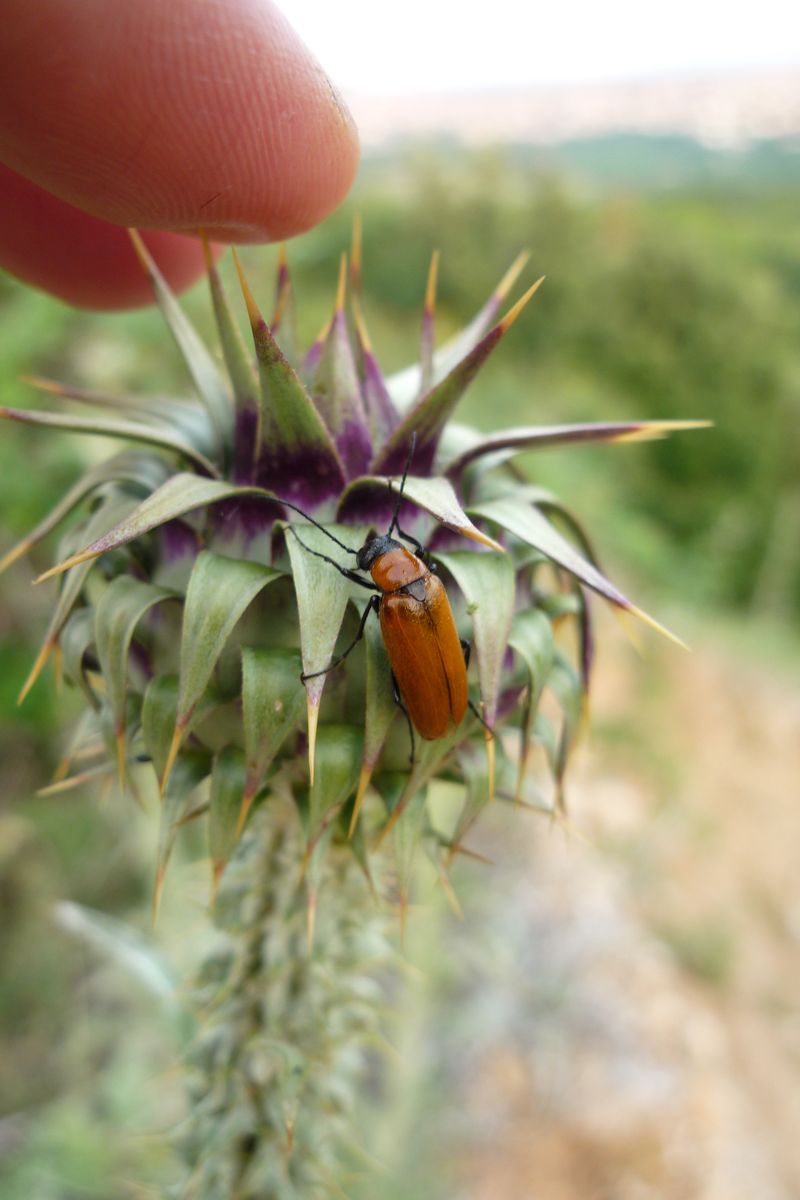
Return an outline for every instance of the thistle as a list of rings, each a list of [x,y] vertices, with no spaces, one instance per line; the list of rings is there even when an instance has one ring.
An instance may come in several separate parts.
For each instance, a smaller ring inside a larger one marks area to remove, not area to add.
[[[374,1007],[356,996],[356,983],[385,954],[377,892],[405,911],[418,847],[429,855],[450,895],[449,868],[482,808],[492,800],[564,813],[564,775],[584,711],[592,665],[592,596],[649,620],[602,574],[581,524],[556,497],[523,478],[513,460],[518,453],[571,442],[641,440],[698,422],[632,422],[517,428],[486,436],[451,421],[464,390],[538,290],[541,279],[502,314],[526,258],[518,258],[469,327],[435,350],[436,255],[425,294],[419,364],[390,379],[382,375],[361,310],[361,246],[356,232],[348,276],[343,259],[333,316],[304,355],[294,354],[292,280],[281,254],[274,314],[266,321],[236,260],[256,355],[248,353],[210,253],[207,273],[225,370],[201,343],[135,232],[132,240],[193,383],[193,398],[116,397],[42,380],[36,386],[107,416],[0,410],[4,418],[119,439],[130,446],[84,475],[23,542],[4,557],[0,570],[66,522],[54,568],[60,588],[44,641],[21,695],[23,699],[51,656],[86,698],[86,712],[51,790],[114,774],[134,791],[153,772],[162,798],[153,905],[157,912],[170,855],[181,827],[194,818],[207,820],[211,893],[223,938],[201,973],[197,996],[203,1017],[191,1057],[191,1112],[179,1138],[189,1169],[179,1194],[198,1198],[302,1196],[332,1189],[358,1069],[352,1051],[375,1026]],[[357,632],[365,594],[343,571],[368,535],[388,530],[405,466],[401,527],[429,551],[448,593],[460,635],[471,644],[470,711],[440,739],[409,738],[377,620],[365,620],[362,640],[335,669],[326,669]],[[452,829],[436,828],[427,807],[428,790],[441,778],[461,785],[463,806]],[[552,800],[543,800],[527,769],[538,746],[553,778]]]

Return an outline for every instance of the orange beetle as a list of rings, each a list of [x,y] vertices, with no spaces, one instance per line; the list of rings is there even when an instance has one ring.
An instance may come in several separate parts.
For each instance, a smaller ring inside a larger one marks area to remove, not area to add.
[[[445,587],[424,561],[425,551],[418,541],[400,529],[398,519],[408,469],[406,465],[396,506],[388,534],[369,538],[358,551],[348,547],[301,510],[297,510],[347,552],[355,555],[358,570],[370,574],[372,582],[304,543],[293,526],[291,531],[306,551],[324,559],[349,579],[375,593],[364,610],[355,638],[325,669],[302,676],[303,681],[331,670],[345,659],[361,638],[370,612],[377,611],[396,689],[396,699],[405,712],[411,726],[425,739],[436,740],[461,723],[468,706],[482,719],[469,700],[467,678],[469,645],[460,641]],[[416,555],[391,536],[396,528],[398,536],[414,545]]]
[[[377,607],[383,639],[398,691],[413,726],[423,738],[433,740],[444,736],[451,727],[461,724],[469,701],[465,652],[458,635],[446,591],[441,581],[421,559],[387,535],[370,539],[358,553],[357,560],[360,569],[369,572],[380,593],[368,605],[359,630],[359,637],[370,608]]]

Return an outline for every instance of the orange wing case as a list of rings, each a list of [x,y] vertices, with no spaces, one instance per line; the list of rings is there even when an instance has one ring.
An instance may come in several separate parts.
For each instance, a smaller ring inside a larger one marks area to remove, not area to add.
[[[433,740],[443,737],[453,725],[457,726],[463,718],[468,702],[467,673],[462,649],[444,584],[435,576],[427,573],[424,580],[424,599],[417,599],[403,591],[382,596],[380,608],[380,621],[383,639],[402,699],[414,727],[423,738]]]

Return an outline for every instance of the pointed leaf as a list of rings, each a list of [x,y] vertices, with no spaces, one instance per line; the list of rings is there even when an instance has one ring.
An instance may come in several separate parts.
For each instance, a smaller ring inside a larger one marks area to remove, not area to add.
[[[118,455],[85,472],[33,530],[0,560],[0,573],[42,540],[88,496],[96,489],[109,482],[123,482],[138,485],[149,491],[161,484],[168,473],[167,464],[152,454],[130,451]]]
[[[490,726],[494,726],[501,683],[503,664],[510,632],[515,600],[515,575],[514,566],[509,555],[474,553],[467,551],[456,551],[437,555],[453,576],[467,602],[467,609],[472,622],[474,646],[477,655],[481,697],[485,719]]]
[[[434,250],[429,270],[422,321],[420,355],[420,395],[423,395],[430,390],[434,382],[435,311],[436,294],[439,260],[439,250]]]
[[[426,803],[427,791],[423,785],[410,790],[408,776],[403,773],[383,773],[376,778],[376,786],[389,812],[389,820],[381,835],[381,843],[391,830],[396,865],[401,917],[401,926],[404,926],[416,850],[421,836],[428,823]]]
[[[492,468],[521,452],[557,445],[587,442],[628,442],[662,439],[672,432],[709,427],[711,422],[700,420],[665,420],[661,421],[638,421],[587,423],[506,429],[489,436],[474,435],[473,444],[447,463],[445,472],[448,476],[458,478],[467,466],[479,459],[490,456]],[[485,463],[483,469],[490,468]]]
[[[350,478],[360,475],[367,469],[372,453],[372,447],[360,385],[349,337],[344,309],[344,286],[346,263],[343,255],[335,310],[312,381],[312,391],[316,407],[333,435],[343,463]]]
[[[387,440],[399,423],[399,416],[395,409],[385,383],[383,375],[371,344],[358,302],[354,300],[353,308],[362,392],[373,445],[381,445]]]
[[[91,707],[96,710],[100,708],[100,701],[86,675],[84,656],[94,641],[94,631],[93,610],[87,606],[73,612],[62,629],[59,640],[62,656],[62,669],[65,677],[81,688]]]
[[[298,607],[303,673],[309,675],[322,671],[331,663],[352,585],[335,567],[315,555],[322,554],[351,570],[355,560],[332,542],[321,529],[301,522],[287,530],[286,537]],[[314,774],[314,728],[327,675],[320,674],[305,681],[309,720],[309,762],[312,779]],[[330,524],[324,527],[341,541],[355,548],[363,543],[361,531],[354,527]]]
[[[468,736],[470,723],[474,726],[478,723],[468,712],[461,726],[451,730],[445,737],[434,741],[417,742],[414,762],[410,773],[404,776],[406,781],[402,794],[391,812],[389,819],[381,831],[378,843],[380,846],[390,833],[412,799],[428,782],[436,773],[453,748]],[[376,776],[376,786],[380,789],[379,778]]]
[[[534,732],[534,722],[542,693],[553,662],[555,647],[552,626],[546,615],[537,609],[528,609],[515,614],[508,643],[522,659],[526,666],[528,675],[528,693],[522,715],[521,736],[516,794],[519,798],[527,769],[530,743]]]
[[[0,406],[0,418],[12,420],[27,424],[55,428],[65,431],[142,442],[176,454],[194,463],[200,469],[212,476],[218,476],[219,472],[213,463],[191,445],[165,428],[155,427],[132,421],[76,417],[67,414],[22,410]]]
[[[371,467],[372,471],[388,473],[401,470],[407,458],[412,435],[416,435],[415,466],[416,471],[428,472],[432,467],[440,434],[472,380],[544,280],[540,279],[452,370],[409,410],[392,436],[376,454]]]
[[[91,568],[91,563],[83,562],[73,567],[65,574],[56,604],[51,617],[39,655],[20,693],[19,704],[23,701],[56,644],[61,630],[76,603]],[[91,515],[81,530],[84,537],[93,538],[115,524],[123,514],[129,513],[136,503],[134,498],[123,493],[112,493]]]
[[[434,356],[433,382],[438,383],[475,347],[495,319],[505,299],[529,258],[528,252],[522,252],[517,257],[483,307],[464,330],[459,332],[439,349]],[[394,403],[401,412],[407,410],[420,394],[421,386],[421,369],[419,364],[414,364],[389,378],[387,382],[388,389]]]
[[[242,751],[234,747],[227,747],[215,759],[211,775],[209,819],[209,848],[211,857],[214,894],[223,871],[235,848],[239,837],[239,817],[245,786],[245,757]]]
[[[560,733],[556,732],[551,722],[543,721],[537,724],[536,730],[537,738],[545,745],[556,785],[556,807],[560,812],[565,812],[564,791],[564,778],[569,757],[580,730],[584,695],[581,677],[563,653],[557,650],[547,681],[547,686],[556,698],[563,713]]]
[[[286,251],[285,243],[281,243],[279,250],[275,295],[275,305],[269,327],[274,337],[279,340],[282,351],[290,362],[297,361],[297,342],[294,291]]]
[[[70,567],[123,545],[162,525],[195,510],[221,501],[243,497],[254,497],[273,507],[277,515],[284,515],[279,500],[270,492],[255,486],[241,487],[215,480],[206,479],[187,473],[181,473],[173,476],[135,508],[128,518],[116,525],[102,537],[92,542],[81,551],[43,574],[37,582],[44,580]]]
[[[98,712],[93,708],[85,708],[70,736],[67,748],[53,775],[53,782],[58,783],[66,778],[74,762],[80,759],[81,761],[101,755],[105,756],[105,747],[103,742],[101,724]]]
[[[683,645],[677,638],[652,618],[632,604],[598,569],[580,555],[574,547],[543,515],[537,508],[516,498],[506,497],[471,506],[469,511],[500,526],[525,543],[539,550],[590,588],[620,607],[631,612],[671,639]]]
[[[217,329],[228,374],[232,385],[235,407],[232,469],[234,478],[238,480],[248,477],[254,465],[257,451],[255,433],[258,421],[259,397],[258,377],[245,346],[239,327],[232,315],[227,297],[207,239],[203,237],[203,250]]]
[[[119,575],[109,584],[97,604],[94,627],[98,658],[105,681],[114,724],[114,730],[117,741],[120,776],[123,772],[128,658],[131,643],[137,624],[147,611],[162,600],[175,597],[175,592],[139,581],[127,575]]]
[[[255,408],[258,384],[258,378],[248,354],[238,325],[233,318],[228,299],[208,243],[204,236],[203,243],[206,269],[217,328],[226,367],[233,389],[237,408],[252,404]]]
[[[176,343],[200,399],[207,411],[217,434],[219,446],[230,446],[232,438],[232,409],[224,379],[211,355],[178,303],[138,233],[132,229],[130,233],[136,253],[151,280],[158,305]]]
[[[153,903],[153,920],[157,919],[166,872],[178,832],[192,807],[194,792],[208,775],[209,763],[203,758],[193,756],[183,758],[176,763],[160,807]]]
[[[281,574],[277,571],[250,561],[226,558],[204,550],[197,558],[190,577],[185,600],[180,659],[180,678],[175,732],[165,771],[167,777],[181,740],[197,704],[204,693],[220,655],[238,620],[258,593]]]
[[[350,822],[350,833],[355,829],[362,802],[385,741],[390,726],[398,710],[394,695],[391,669],[378,622],[368,620],[364,629],[364,639],[366,651],[366,684],[365,709],[364,753],[357,794]]]
[[[564,722],[557,764],[559,779],[563,774],[569,752],[580,729],[584,695],[581,677],[572,664],[561,651],[557,651],[547,681],[547,686],[555,696],[563,712]]]
[[[427,789],[421,789],[405,802],[403,811],[394,826],[393,835],[393,843],[401,901],[408,899],[417,849],[421,837],[428,824],[427,801]]]
[[[281,494],[301,505],[312,506],[338,493],[344,483],[344,469],[330,435],[313,402],[276,342],[257,306],[236,258],[242,290],[246,302],[258,361],[260,385],[259,427],[256,434],[259,468],[272,487]]]
[[[142,708],[142,730],[145,746],[152,760],[155,771],[159,779],[163,776],[177,715],[178,689],[178,677],[173,675],[161,675],[153,678],[149,683],[145,692]]]
[[[455,492],[449,481],[441,477],[423,478],[409,475],[405,482],[404,497],[429,513],[439,522],[455,532],[479,542],[493,550],[504,552],[504,547],[476,527],[461,507]],[[400,480],[366,476],[353,482],[344,492],[340,501],[339,514],[349,516],[363,515],[365,511],[374,510],[376,506],[376,497],[386,496],[388,500],[396,502]],[[395,503],[391,503],[388,508],[393,509]]]
[[[317,736],[316,767],[314,781],[310,791],[309,806],[308,843],[313,845],[356,790],[363,754],[363,733],[351,725],[321,725]]]
[[[243,810],[239,819],[243,827],[249,806],[261,786],[267,769],[288,736],[299,725],[305,709],[306,697],[301,681],[302,662],[300,654],[295,650],[244,648],[242,655],[242,701],[246,765],[246,775]]]
[[[489,803],[490,793],[490,784],[488,764],[486,755],[478,751],[472,743],[467,743],[458,750],[458,756],[466,791],[464,802],[455,825],[451,839],[451,851],[455,852],[469,830]]]
[[[542,611],[535,609],[526,609],[514,615],[508,640],[510,646],[522,658],[527,670],[532,696],[536,705],[547,680],[555,653],[555,645],[551,623]]]
[[[207,413],[194,399],[165,396],[142,396],[108,393],[42,378],[26,376],[23,380],[40,390],[59,397],[92,407],[101,408],[123,413],[125,417],[148,424],[164,425],[178,432],[188,444],[207,455],[215,453],[215,434]]]

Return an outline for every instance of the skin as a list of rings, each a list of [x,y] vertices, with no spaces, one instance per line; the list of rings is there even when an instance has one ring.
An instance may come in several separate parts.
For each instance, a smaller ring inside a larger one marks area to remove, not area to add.
[[[119,309],[152,302],[152,294],[128,242],[125,226],[138,226],[172,286],[180,291],[202,272],[202,253],[191,233],[202,226],[216,242],[275,241],[297,234],[318,223],[343,200],[357,168],[358,142],[352,119],[326,75],[270,0],[141,0],[128,4],[90,0],[5,0],[0,28],[0,267],[78,306]]]

